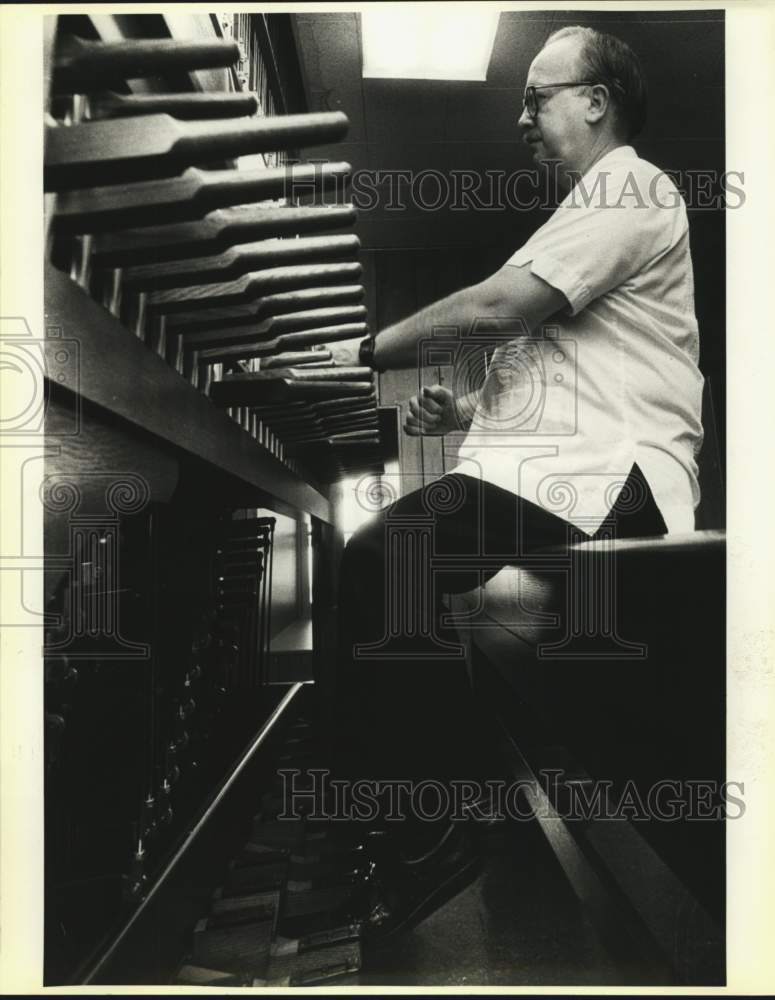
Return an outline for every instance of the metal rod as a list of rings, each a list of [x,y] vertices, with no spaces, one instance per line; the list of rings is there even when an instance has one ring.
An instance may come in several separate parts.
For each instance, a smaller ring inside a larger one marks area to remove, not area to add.
[[[283,697],[230,774],[224,781],[194,826],[190,831],[156,880],[151,888],[108,948],[80,982],[89,984],[107,963],[138,919],[220,803],[294,697],[303,686],[305,682],[295,682]]]
[[[267,580],[265,592],[265,613],[264,634],[262,638],[262,654],[267,665],[270,661],[271,639],[271,616],[272,606],[274,535],[276,523],[273,519],[270,529],[267,575]],[[264,670],[264,682],[268,681],[268,668]]]
[[[253,23],[258,50],[268,72],[270,87],[275,103],[276,114],[286,114],[287,104],[283,89],[276,55],[272,41],[266,14],[260,14],[253,17]]]

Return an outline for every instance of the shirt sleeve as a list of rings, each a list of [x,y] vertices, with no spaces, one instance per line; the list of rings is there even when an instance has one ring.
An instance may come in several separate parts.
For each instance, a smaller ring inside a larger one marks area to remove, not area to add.
[[[627,282],[673,247],[687,227],[685,207],[678,191],[666,175],[655,173],[650,176],[634,171],[606,176],[605,188],[581,191],[574,189],[550,219],[507,263],[518,267],[530,263],[532,272],[565,295],[574,316],[597,298]]]

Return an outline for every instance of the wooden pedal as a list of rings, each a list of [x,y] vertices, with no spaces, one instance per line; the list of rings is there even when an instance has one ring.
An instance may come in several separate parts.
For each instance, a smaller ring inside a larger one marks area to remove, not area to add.
[[[267,844],[251,837],[244,845],[238,854],[229,863],[228,868],[229,872],[233,873],[243,869],[249,869],[257,873],[262,870],[272,877],[286,872],[290,849],[284,846],[275,844]]]
[[[300,917],[305,917],[338,912],[347,907],[350,903],[355,904],[356,900],[362,893],[358,886],[348,885],[331,885],[318,888],[312,887],[295,890],[286,890],[283,896],[280,914],[281,921],[286,921]]]
[[[224,926],[213,926],[208,918],[199,921],[194,930],[192,952],[192,959],[194,964],[227,972],[260,976],[266,972],[268,966],[273,928],[273,921],[269,919],[243,924]]]
[[[205,987],[209,986],[222,987],[236,987],[253,986],[255,977],[248,975],[241,975],[191,964],[184,964],[177,972],[173,985],[183,985]]]
[[[332,861],[336,862],[340,859],[347,859],[353,864],[357,864],[359,860],[365,856],[365,843],[343,843],[334,838],[330,837],[324,840],[311,841],[298,850],[290,851],[288,858],[289,864],[294,866],[295,870],[303,874],[305,867]]]
[[[279,908],[280,898],[280,890],[273,890],[234,897],[223,897],[221,890],[216,890],[211,905],[211,918],[215,925],[223,925],[231,923],[261,920],[271,918]]]
[[[268,979],[270,983],[280,979],[297,986],[331,982],[356,973],[360,970],[362,962],[361,944],[359,940],[355,939],[340,943],[287,954],[271,955],[268,970]]]
[[[284,864],[271,864],[247,867],[233,867],[229,870],[226,882],[222,888],[224,898],[230,898],[236,896],[254,895],[258,893],[269,892],[279,888],[284,884],[288,866]]]
[[[281,848],[264,844],[254,840],[247,842],[234,860],[235,867],[254,867],[258,865],[278,864],[289,861],[289,848]]]
[[[282,820],[269,820],[260,815],[253,820],[252,840],[269,846],[287,848],[297,847],[304,842],[305,834],[305,825],[303,820],[296,819]]]
[[[332,853],[315,861],[304,859],[300,861],[292,860],[296,857],[295,853],[289,861],[286,888],[290,891],[297,892],[306,891],[311,888],[320,888],[326,885],[352,884],[358,874],[363,871],[366,865],[363,855],[342,853],[338,854]]]
[[[357,971],[345,965],[327,967],[302,975],[291,977],[282,977],[270,980],[264,980],[254,979],[252,985],[256,987],[289,988],[307,987],[307,988],[327,986],[334,981],[338,987],[358,985],[359,981]]]
[[[282,957],[288,955],[295,955],[346,943],[359,942],[362,937],[362,925],[358,922],[351,922],[297,938],[285,937],[276,934],[271,947],[271,953],[273,957]]]

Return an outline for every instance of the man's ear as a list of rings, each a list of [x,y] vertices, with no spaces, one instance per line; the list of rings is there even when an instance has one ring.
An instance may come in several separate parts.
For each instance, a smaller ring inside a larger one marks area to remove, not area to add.
[[[595,84],[590,86],[589,97],[589,103],[585,118],[586,121],[591,124],[599,121],[603,118],[610,103],[610,95],[607,87],[603,84]]]

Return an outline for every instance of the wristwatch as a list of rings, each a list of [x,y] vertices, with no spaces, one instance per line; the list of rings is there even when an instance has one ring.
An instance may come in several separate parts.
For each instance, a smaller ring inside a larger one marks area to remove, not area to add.
[[[359,346],[359,363],[364,366],[370,367],[379,373],[385,371],[376,364],[374,356],[375,344],[375,335],[371,334],[362,341]]]

